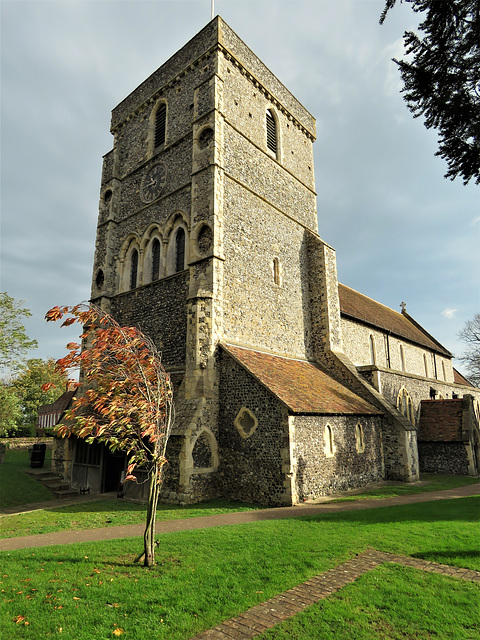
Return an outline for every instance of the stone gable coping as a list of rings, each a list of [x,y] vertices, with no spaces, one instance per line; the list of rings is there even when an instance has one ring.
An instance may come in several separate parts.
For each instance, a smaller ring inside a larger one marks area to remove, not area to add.
[[[315,119],[221,18],[218,16],[143,82],[112,110],[111,131],[115,135],[129,121],[158,100],[164,92],[181,82],[182,78],[217,52],[221,53],[224,57],[238,68],[266,98],[312,141],[316,140]],[[247,64],[255,67],[256,75],[246,68]]]

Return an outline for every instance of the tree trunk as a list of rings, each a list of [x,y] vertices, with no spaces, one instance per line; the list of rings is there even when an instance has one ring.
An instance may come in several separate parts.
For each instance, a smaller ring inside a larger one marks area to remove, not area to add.
[[[153,566],[155,562],[155,532],[156,512],[160,486],[158,480],[159,469],[158,469],[156,464],[154,469],[151,473],[150,478],[149,495],[147,509],[146,529],[144,535],[144,566],[149,567]]]

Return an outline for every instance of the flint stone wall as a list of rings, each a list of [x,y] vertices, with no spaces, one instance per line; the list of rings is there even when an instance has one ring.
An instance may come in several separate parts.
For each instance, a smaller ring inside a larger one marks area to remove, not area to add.
[[[465,444],[460,442],[418,442],[418,448],[420,472],[457,475],[469,475],[469,462]]]
[[[351,416],[317,416],[297,415],[290,419],[294,424],[295,438],[294,456],[296,461],[296,480],[298,500],[310,499],[379,482],[384,479],[381,426],[381,417]],[[329,458],[325,452],[325,425],[331,426],[333,435],[334,455]],[[358,423],[363,427],[364,452],[358,453],[356,443],[356,427]]]
[[[220,462],[219,471],[222,484],[222,495],[228,499],[274,505],[284,504],[284,481],[285,477],[282,465],[282,450],[288,447],[288,421],[285,408],[275,397],[244,369],[225,353],[221,353],[219,357],[221,370],[220,381],[220,396],[222,400],[220,407],[218,444]],[[243,406],[249,409],[259,421],[256,430],[247,438],[243,438],[234,424],[235,419]]]

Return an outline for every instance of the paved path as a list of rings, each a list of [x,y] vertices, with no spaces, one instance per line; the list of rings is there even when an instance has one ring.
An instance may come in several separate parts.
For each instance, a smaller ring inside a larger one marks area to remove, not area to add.
[[[336,512],[361,510],[365,509],[425,502],[471,496],[480,494],[480,483],[448,490],[381,499],[360,500],[334,503],[328,502],[320,504],[308,503],[291,507],[283,507],[231,513],[210,516],[162,521],[157,521],[156,534],[170,532],[188,530],[268,520],[280,519]],[[6,551],[25,548],[130,537],[143,536],[144,524],[136,524],[85,530],[62,531],[56,533],[10,538],[0,540],[0,551]]]
[[[368,549],[363,553],[348,561],[266,601],[253,607],[245,612],[195,636],[190,640],[247,640],[259,635],[266,630],[295,615],[309,606],[331,595],[346,585],[377,566],[386,562],[396,563],[417,569],[475,582],[480,584],[480,571],[467,570],[427,561]]]

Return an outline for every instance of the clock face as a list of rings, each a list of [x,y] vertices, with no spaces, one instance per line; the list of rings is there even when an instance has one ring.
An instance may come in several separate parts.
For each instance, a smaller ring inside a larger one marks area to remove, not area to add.
[[[157,198],[159,197],[162,192],[165,185],[167,172],[166,167],[162,164],[157,164],[147,172],[143,179],[141,187],[141,197],[144,202],[149,203],[153,202]]]

